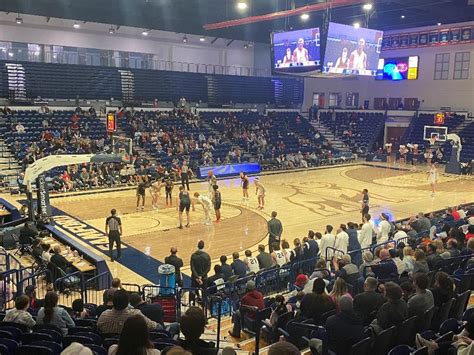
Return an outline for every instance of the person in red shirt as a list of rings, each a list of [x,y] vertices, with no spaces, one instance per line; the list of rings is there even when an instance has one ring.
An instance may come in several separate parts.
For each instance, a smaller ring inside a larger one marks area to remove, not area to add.
[[[474,225],[469,225],[468,228],[467,232],[465,236],[466,241],[469,241],[469,239],[474,238]]]
[[[60,175],[60,179],[64,182],[65,188],[66,191],[70,190],[73,188],[73,184],[71,180],[71,178],[67,170],[66,170]]]
[[[243,296],[240,302],[241,307],[244,306],[255,308],[255,310],[261,310],[265,308],[264,299],[263,294],[256,289],[255,281],[249,280],[246,285],[246,289],[247,293]],[[233,329],[231,332],[229,329],[229,334],[233,337],[240,338],[242,317],[240,311],[236,311],[233,316]],[[256,311],[246,310],[245,317],[253,320],[256,319]]]
[[[449,208],[448,211],[454,219],[455,221],[459,221],[461,218],[459,212],[455,209],[453,209]]]

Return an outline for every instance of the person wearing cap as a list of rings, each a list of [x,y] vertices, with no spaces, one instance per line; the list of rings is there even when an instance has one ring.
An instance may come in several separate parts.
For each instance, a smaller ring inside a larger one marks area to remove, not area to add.
[[[377,244],[379,244],[387,242],[389,238],[389,234],[391,231],[392,226],[391,225],[389,221],[388,222],[389,218],[385,213],[381,213],[380,217],[380,221],[377,234]]]
[[[294,285],[298,288],[296,289],[301,289],[305,288],[305,286],[308,282],[309,279],[307,275],[303,274],[299,274],[296,278]]]
[[[264,299],[263,294],[256,289],[255,281],[249,280],[246,285],[246,293],[240,301],[240,306],[255,307],[257,311],[265,308]],[[228,332],[232,337],[240,338],[241,329],[241,325],[242,319],[240,310],[237,310],[234,314],[232,319],[233,323],[233,330]],[[256,312],[246,311],[245,317],[253,320],[256,319]]]

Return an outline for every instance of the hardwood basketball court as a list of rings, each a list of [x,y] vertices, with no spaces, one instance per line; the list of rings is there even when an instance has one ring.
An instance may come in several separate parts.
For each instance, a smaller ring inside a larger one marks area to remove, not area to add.
[[[257,202],[252,180],[250,191],[250,202],[248,206],[242,203],[239,178],[218,181],[223,201],[222,222],[208,227],[202,224],[204,217],[201,206],[196,204],[196,211],[191,213],[191,228],[177,229],[178,220],[175,200],[171,209],[164,206],[164,197],[160,197],[160,209],[156,211],[151,209],[151,198],[148,194],[145,212],[137,212],[135,208],[135,190],[127,189],[111,192],[93,192],[62,197],[58,196],[51,199],[52,206],[104,232],[105,219],[113,208],[117,209],[122,219],[124,233],[122,240],[126,245],[137,250],[147,257],[163,261],[171,246],[176,246],[185,264],[183,272],[188,273],[189,258],[200,238],[206,242],[206,249],[215,263],[221,255],[229,256],[235,251],[242,252],[247,249],[256,250],[259,243],[267,243],[267,231],[266,222],[274,209],[284,226],[283,238],[291,241],[297,237],[304,237],[310,229],[322,232],[327,224],[332,224],[335,228],[341,223],[360,222],[360,193],[363,188],[369,189],[372,216],[377,219],[381,212],[389,213],[393,219],[407,218],[421,211],[426,212],[473,201],[474,183],[471,177],[440,174],[437,194],[432,198],[425,167],[420,167],[416,170],[389,169],[382,166],[362,164],[350,165],[264,175],[260,178],[266,188],[266,205],[263,211],[256,210]],[[107,262],[112,273],[131,283],[150,282],[142,276],[119,263]],[[207,193],[207,181],[191,184],[191,192]],[[95,250],[107,259],[105,242],[101,244],[102,252]],[[179,190],[175,186],[174,195]]]

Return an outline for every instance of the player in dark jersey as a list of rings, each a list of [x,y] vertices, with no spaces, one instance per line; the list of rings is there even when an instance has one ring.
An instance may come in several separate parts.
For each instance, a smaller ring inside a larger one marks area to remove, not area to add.
[[[369,212],[369,196],[367,188],[362,191],[362,198],[361,211],[362,219],[364,219],[364,216],[368,214]]]
[[[219,223],[221,219],[221,215],[220,211],[221,205],[221,194],[219,190],[218,189],[218,185],[213,185],[213,190],[212,201],[213,203],[216,216],[216,222]]]
[[[248,204],[249,197],[248,192],[249,184],[249,180],[245,173],[244,172],[240,172],[241,183],[243,196],[243,200],[241,200],[245,203],[246,201]]]
[[[140,209],[140,200],[141,202],[141,208],[142,212],[144,210],[145,202],[145,198],[146,188],[148,187],[147,178],[146,176],[143,176],[142,181],[140,181],[137,187],[136,193],[137,201],[137,205],[136,210],[139,211]]]
[[[180,186],[179,189],[179,193],[177,199],[177,209],[179,212],[179,224],[178,228],[182,229],[183,228],[182,223],[182,217],[183,211],[186,211],[187,222],[186,227],[190,227],[190,223],[189,212],[191,205],[191,198],[188,191],[186,190],[185,190],[184,186]]]
[[[172,191],[174,186],[173,182],[170,177],[167,177],[166,181],[165,179],[165,184],[166,202],[167,207],[168,205],[168,200],[169,202],[169,207],[172,207]]]

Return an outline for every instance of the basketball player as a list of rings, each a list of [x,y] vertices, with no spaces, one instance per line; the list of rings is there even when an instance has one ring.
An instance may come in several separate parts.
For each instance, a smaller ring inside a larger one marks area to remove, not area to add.
[[[172,207],[172,191],[174,187],[173,181],[171,180],[169,176],[168,176],[165,181],[165,188],[166,202],[166,206],[168,206],[168,200],[169,202],[169,207]]]
[[[208,174],[208,184],[209,196],[211,197],[214,193],[214,186],[217,186],[217,179],[213,172],[214,171],[209,171]]]
[[[297,42],[297,47],[293,52],[293,61],[299,64],[301,63],[301,64],[305,65],[309,60],[309,56],[308,51],[304,46],[304,40],[303,38],[299,38]]]
[[[243,196],[243,202],[248,202],[249,197],[248,192],[249,184],[249,180],[245,173],[244,172],[240,172],[241,183]]]
[[[258,200],[258,205],[257,209],[264,209],[265,199],[265,190],[266,192],[264,185],[260,182],[259,178],[256,178],[254,182],[256,187],[256,193]]]
[[[252,252],[250,250],[246,250],[245,253],[245,255],[244,262],[249,270],[249,272],[255,273],[255,274],[259,272],[260,268],[259,267],[259,263],[257,258],[252,256]]]
[[[189,212],[191,205],[191,198],[188,191],[186,190],[185,190],[184,186],[180,186],[179,189],[179,193],[177,197],[177,209],[179,212],[179,224],[178,228],[181,229],[183,228],[182,223],[182,215],[183,211],[186,211],[186,215],[187,221],[186,227],[188,228],[190,227],[190,223]]]
[[[426,159],[427,165],[431,167],[432,164],[433,154],[431,149],[427,149],[424,155],[425,159]]]
[[[368,189],[363,189],[362,194],[362,200],[361,209],[362,221],[363,221],[365,214],[366,216],[369,212],[369,198]]]
[[[197,192],[195,194],[194,192],[195,202],[196,202],[202,205],[205,216],[204,225],[211,225],[211,221],[210,212],[212,206],[212,202],[207,196],[201,195]],[[194,200],[193,202],[193,212],[194,210]]]
[[[216,215],[216,223],[219,223],[221,219],[221,215],[220,211],[221,205],[221,194],[219,190],[218,192],[218,185],[213,185],[213,189],[212,200],[214,206],[214,210]]]
[[[432,191],[431,196],[434,197],[435,195],[436,190],[436,186],[438,179],[438,172],[436,167],[436,163],[432,163],[430,166],[430,169],[428,175],[429,175],[428,178],[431,188]]]
[[[145,200],[145,194],[147,186],[147,177],[143,176],[137,187],[136,193],[137,201],[137,205],[136,210],[139,211],[140,209],[140,200],[141,202],[141,208],[142,212],[144,210]]]
[[[189,175],[191,171],[190,170],[187,164],[186,160],[184,160],[181,167],[181,182],[183,187],[186,187],[188,191],[190,190],[189,183]]]
[[[280,246],[279,243],[274,243],[272,247],[273,250],[271,254],[274,266],[275,265],[279,265],[277,266],[281,267],[287,263],[287,259],[285,254],[284,251],[280,250]]]
[[[161,195],[161,190],[164,185],[166,185],[158,180],[153,183],[152,183],[150,187],[152,198],[152,209],[154,210],[158,209],[158,200]]]
[[[337,60],[335,66],[336,69],[347,69],[349,64],[348,51],[348,49],[347,48],[343,48],[341,56]]]
[[[361,38],[358,43],[358,48],[351,53],[349,61],[349,67],[350,69],[361,70],[366,70],[367,59],[367,55],[364,51],[365,45],[365,39]]]

